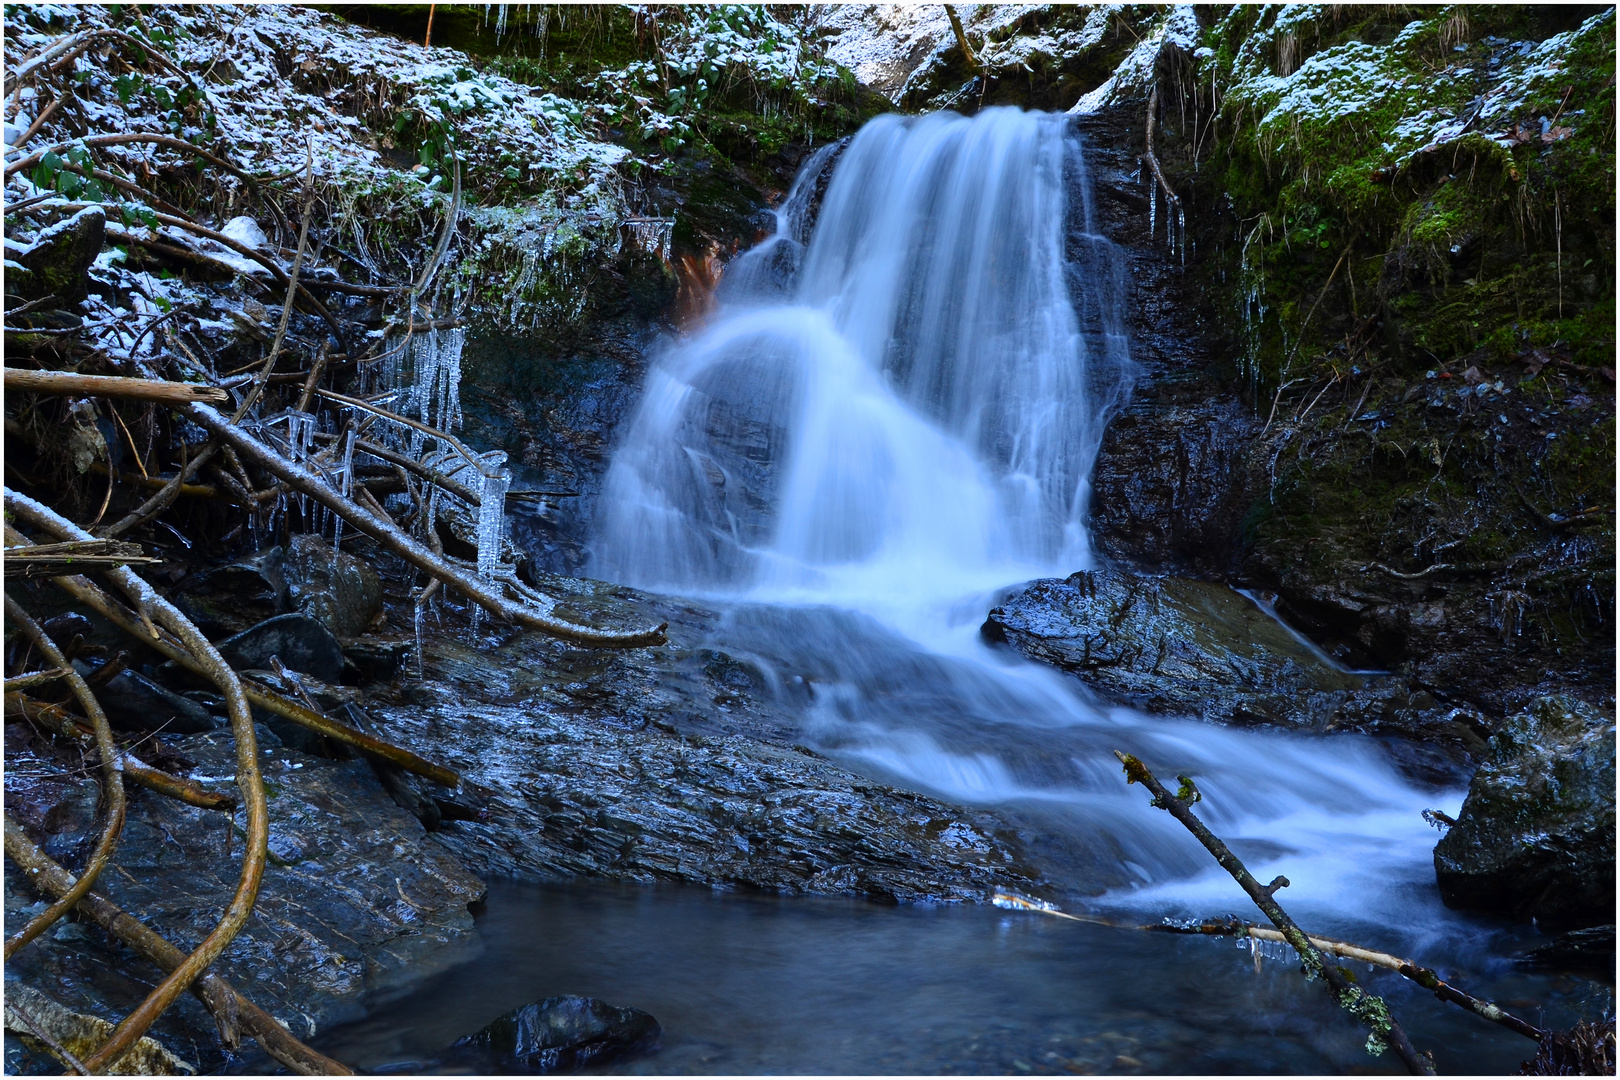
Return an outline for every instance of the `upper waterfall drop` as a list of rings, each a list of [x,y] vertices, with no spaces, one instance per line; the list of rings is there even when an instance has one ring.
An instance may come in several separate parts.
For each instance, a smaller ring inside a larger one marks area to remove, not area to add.
[[[717,311],[704,329],[659,356],[607,479],[594,573],[649,587],[847,593],[883,580],[886,589],[959,592],[1090,563],[1084,516],[1090,471],[1106,420],[1127,394],[1134,370],[1123,325],[1125,274],[1121,254],[1096,229],[1080,140],[1063,117],[996,108],[974,116],[881,117],[868,124],[841,150],[826,147],[808,161],[777,215],[778,233],[728,266]]]

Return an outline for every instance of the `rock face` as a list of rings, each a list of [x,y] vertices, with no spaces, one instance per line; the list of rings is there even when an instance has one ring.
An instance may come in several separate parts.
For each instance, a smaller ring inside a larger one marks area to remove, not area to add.
[[[1553,931],[1612,923],[1615,903],[1615,729],[1613,719],[1571,697],[1551,696],[1535,699],[1524,713],[1511,717],[1492,740],[1493,756],[1477,771],[1457,822],[1436,846],[1434,858],[1442,897],[1448,905],[1535,919],[1545,928]]]
[[[645,1052],[655,1047],[663,1030],[654,1017],[641,1010],[616,1007],[597,999],[574,996],[557,996],[513,1010],[455,1045],[462,1055],[498,1065],[502,1071],[530,1074],[545,1074],[575,1072],[633,1054]]]

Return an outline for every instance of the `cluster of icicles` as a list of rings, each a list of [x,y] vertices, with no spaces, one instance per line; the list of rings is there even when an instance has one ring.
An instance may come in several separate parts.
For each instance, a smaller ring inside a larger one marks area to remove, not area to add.
[[[436,469],[479,493],[475,536],[478,574],[490,579],[495,573],[506,528],[504,506],[511,479],[504,451],[482,453],[476,465],[443,440],[408,425],[350,406],[351,416],[340,455],[334,463],[311,453],[317,434],[336,434],[338,410],[317,415],[292,409],[258,421],[257,434],[287,458],[317,472],[344,497],[352,496],[356,467],[387,464],[356,446],[362,421],[372,422],[368,438]],[[460,385],[465,332],[459,328],[442,331],[433,328],[413,334],[384,353],[384,359],[362,368],[361,391],[372,403],[452,435],[461,425]],[[299,512],[306,520],[311,508],[307,495],[280,495],[262,527],[254,522],[257,547],[275,531],[289,509],[289,498],[297,498]],[[456,495],[428,482],[425,521],[435,523],[444,501],[472,512]],[[321,536],[330,532],[334,558],[342,543],[343,519],[321,507],[316,525]],[[425,610],[419,601],[415,614],[417,654],[420,658]],[[475,632],[482,610],[472,605]]]

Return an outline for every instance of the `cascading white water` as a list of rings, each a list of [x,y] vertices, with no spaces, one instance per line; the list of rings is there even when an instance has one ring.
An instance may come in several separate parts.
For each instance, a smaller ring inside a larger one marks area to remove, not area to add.
[[[1084,519],[1089,475],[1106,421],[1127,396],[1134,372],[1122,317],[1126,297],[1123,259],[1095,224],[1081,142],[1061,117],[994,108],[975,116],[879,117],[842,148],[825,148],[806,164],[777,217],[778,233],[727,268],[717,311],[707,325],[659,356],[607,477],[592,572],[608,579],[724,600],[729,614],[718,644],[764,670],[789,699],[802,686],[808,736],[829,752],[954,800],[1033,807],[1068,831],[1105,878],[1137,888],[1186,880],[1211,868],[1206,856],[1137,790],[1125,788],[1112,749],[1134,750],[1155,768],[1198,776],[1209,820],[1264,873],[1282,866],[1296,884],[1290,895],[1332,909],[1347,880],[1363,880],[1362,914],[1379,917],[1372,881],[1402,909],[1430,881],[1423,805],[1456,806],[1459,793],[1422,793],[1397,776],[1369,740],[1314,741],[1192,724],[1095,704],[1056,673],[988,651],[975,632],[997,588],[1090,565]]]

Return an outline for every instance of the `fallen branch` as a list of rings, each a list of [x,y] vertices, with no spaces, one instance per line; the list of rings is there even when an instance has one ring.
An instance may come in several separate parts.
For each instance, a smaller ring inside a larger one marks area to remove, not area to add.
[[[372,455],[411,472],[421,477],[472,506],[481,506],[481,496],[446,474],[405,455],[365,439],[356,439],[356,449]]]
[[[153,791],[203,809],[229,812],[238,805],[238,799],[225,793],[210,791],[194,781],[151,768],[127,751],[120,751],[118,756],[125,779]],[[80,719],[59,706],[37,701],[9,688],[4,697],[4,716],[19,717],[50,733],[85,744],[95,741],[93,731]]]
[[[92,1070],[104,1069],[123,1056],[179,995],[219,957],[251,916],[265,867],[269,831],[266,800],[251,712],[240,681],[205,636],[176,608],[125,566],[109,569],[106,575],[126,593],[142,614],[149,613],[183,643],[223,695],[235,743],[237,784],[245,805],[247,838],[239,884],[214,931],[120,1023],[105,1045],[85,1061]],[[95,538],[70,521],[28,497],[4,487],[5,510],[11,515],[62,540],[89,540]],[[151,636],[159,636],[154,625]]]
[[[69,668],[55,668],[31,672],[12,678],[4,679],[4,692],[8,694],[59,680],[64,677]]]
[[[4,371],[4,389],[9,392],[22,392],[63,395],[109,397],[170,403],[204,402],[223,403],[230,401],[228,391],[207,385],[111,376],[83,375],[61,371],[20,369],[7,367]]]
[[[139,544],[110,540],[95,540],[87,542],[73,542],[31,546],[16,550],[8,549],[4,552],[4,577],[20,576],[29,577],[56,575],[69,571],[76,572],[99,567],[135,564],[158,564],[163,562],[162,558],[144,555]]]
[[[187,406],[187,416],[238,451],[245,458],[299,492],[309,496],[422,571],[445,581],[492,613],[511,622],[536,628],[568,640],[610,647],[635,647],[664,644],[667,624],[630,631],[604,631],[570,622],[553,615],[555,601],[545,597],[544,603],[515,604],[485,581],[458,571],[390,522],[337,493],[323,480],[297,463],[285,460],[205,404]]]
[[[218,974],[203,974],[192,987],[192,991],[213,1014],[227,1048],[237,1047],[237,1028],[259,1041],[265,1052],[300,1075],[350,1075],[353,1071],[303,1044],[270,1015],[247,1000]],[[150,962],[171,973],[185,961],[185,953],[97,893],[90,892],[78,902],[78,910]],[[33,844],[8,815],[4,823],[4,853],[23,871],[31,885],[46,895],[63,896],[75,885],[71,876]]]
[[[110,860],[124,826],[126,802],[118,757],[107,718],[90,689],[51,639],[10,594],[3,597],[7,621],[25,631],[42,653],[47,663],[64,670],[64,677],[91,723],[91,734],[100,753],[107,804],[107,820],[93,852],[74,888],[25,925],[20,931],[4,942],[4,958],[9,961],[18,950],[36,938],[57,921],[91,888]]]
[[[1335,965],[1329,963],[1310,939],[1275,901],[1273,892],[1289,883],[1281,876],[1267,886],[1260,885],[1241,862],[1189,809],[1201,796],[1189,777],[1179,777],[1182,783],[1179,793],[1172,795],[1136,757],[1115,751],[1125,770],[1128,783],[1141,783],[1153,793],[1152,805],[1166,810],[1187,828],[1237,882],[1278,929],[1281,939],[1297,950],[1308,974],[1322,978],[1338,1003],[1370,1029],[1366,1050],[1375,1055],[1391,1047],[1412,1075],[1434,1075],[1433,1065],[1416,1050],[1382,999],[1355,987]]]

